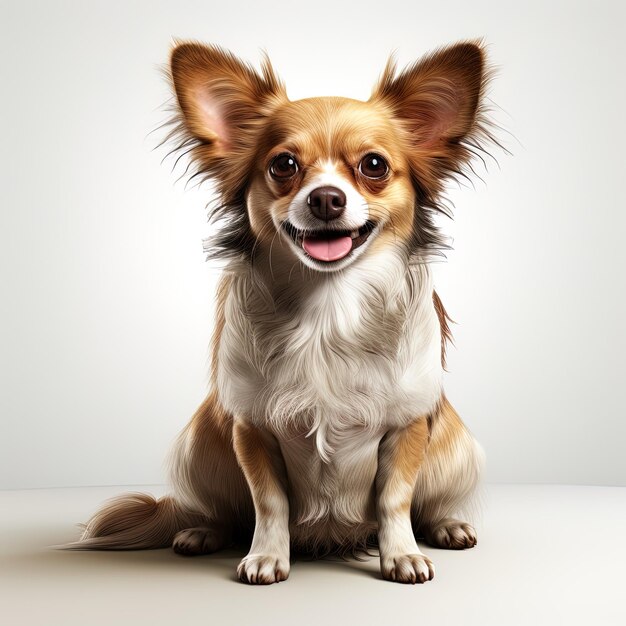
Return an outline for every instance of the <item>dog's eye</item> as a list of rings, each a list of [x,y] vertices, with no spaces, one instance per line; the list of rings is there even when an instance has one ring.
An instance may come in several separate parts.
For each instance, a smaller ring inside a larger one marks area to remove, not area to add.
[[[272,177],[278,180],[284,180],[292,177],[298,172],[298,165],[293,155],[286,153],[279,155],[272,160],[270,167],[270,173]]]
[[[389,169],[385,160],[381,155],[374,153],[369,153],[361,161],[359,165],[359,171],[368,178],[375,179],[379,179],[385,176]]]

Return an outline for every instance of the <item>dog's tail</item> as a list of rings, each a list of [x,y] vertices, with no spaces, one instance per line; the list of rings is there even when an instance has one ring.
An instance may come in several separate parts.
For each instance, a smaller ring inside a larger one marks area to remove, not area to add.
[[[187,511],[170,495],[157,499],[150,495],[141,493],[128,493],[116,497],[106,503],[85,525],[83,534],[80,540],[59,547],[63,549],[76,550],[134,550],[171,547],[175,533],[186,528],[200,525],[207,519],[200,514]]]

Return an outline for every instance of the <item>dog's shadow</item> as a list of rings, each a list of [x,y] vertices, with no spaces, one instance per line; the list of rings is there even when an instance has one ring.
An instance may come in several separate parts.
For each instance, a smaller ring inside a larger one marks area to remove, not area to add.
[[[55,575],[80,573],[81,577],[100,576],[104,573],[117,574],[127,576],[150,576],[159,571],[174,576],[178,573],[185,575],[195,575],[239,582],[236,573],[237,566],[247,551],[247,546],[239,545],[210,554],[199,556],[180,556],[170,548],[145,550],[96,551],[80,550],[64,550],[59,547],[67,538],[67,527],[64,532],[52,533],[42,532],[35,545],[14,551],[3,560],[7,566],[13,565],[15,569],[35,571]],[[305,555],[294,554],[291,560],[292,571],[313,570],[323,573],[337,567],[350,575],[381,578],[378,557],[374,554],[362,559],[331,557],[315,559]]]

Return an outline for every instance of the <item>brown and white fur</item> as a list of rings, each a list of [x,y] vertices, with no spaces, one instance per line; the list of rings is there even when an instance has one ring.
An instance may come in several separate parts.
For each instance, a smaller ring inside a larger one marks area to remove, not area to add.
[[[486,81],[482,44],[468,41],[436,51],[399,74],[390,62],[368,102],[337,98],[315,98],[291,102],[266,59],[261,74],[220,48],[193,43],[177,44],[171,55],[171,77],[177,98],[178,115],[173,133],[190,152],[199,176],[215,181],[221,203],[213,210],[221,228],[209,251],[227,261],[219,289],[210,393],[179,438],[172,457],[172,494],[157,501],[144,494],[126,494],[108,504],[88,522],[82,539],[69,547],[91,549],[135,549],[173,546],[178,553],[193,555],[215,551],[250,533],[251,549],[238,568],[239,579],[256,585],[277,582],[289,577],[291,550],[319,553],[357,551],[377,542],[384,579],[417,584],[433,578],[433,565],[416,544],[416,536],[439,548],[465,549],[476,545],[474,528],[453,516],[469,502],[479,480],[482,452],[442,392],[442,375],[448,329],[446,312],[434,290],[428,259],[442,244],[433,220],[446,179],[462,173],[480,139],[487,136],[482,100]],[[352,232],[352,251],[338,260],[324,261],[306,254],[303,236],[326,237],[330,227]],[[311,193],[329,187],[345,194],[340,217],[331,223],[311,213]]]

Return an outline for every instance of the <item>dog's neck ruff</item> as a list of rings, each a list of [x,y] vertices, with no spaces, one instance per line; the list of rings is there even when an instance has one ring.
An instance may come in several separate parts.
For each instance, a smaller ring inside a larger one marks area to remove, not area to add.
[[[224,324],[218,348],[217,387],[222,403],[235,416],[270,428],[280,437],[288,438],[298,434],[315,434],[317,448],[323,459],[329,460],[346,430],[365,429],[375,431],[405,424],[431,411],[441,397],[440,329],[432,299],[432,280],[428,265],[410,266],[407,260],[397,249],[376,253],[340,272],[329,274],[306,273],[305,278],[273,274],[261,264],[231,266],[228,273],[229,288],[224,303]]]

